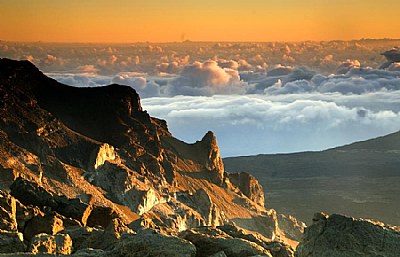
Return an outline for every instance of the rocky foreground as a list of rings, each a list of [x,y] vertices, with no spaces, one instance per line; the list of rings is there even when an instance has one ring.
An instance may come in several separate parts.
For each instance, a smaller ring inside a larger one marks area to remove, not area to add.
[[[325,216],[307,229],[303,240],[304,224],[290,216],[286,217],[264,207],[264,192],[257,180],[247,173],[226,173],[220,156],[216,138],[212,132],[208,132],[201,141],[191,144],[180,141],[169,133],[166,122],[149,116],[141,107],[139,96],[132,88],[116,85],[97,88],[74,88],[59,83],[45,76],[29,62],[0,59],[0,252],[7,256],[15,256],[64,254],[78,256],[229,256],[235,257],[258,256],[272,256],[276,257],[299,256],[397,256],[400,243],[398,230],[373,223],[344,218],[346,226],[356,230],[343,229],[342,223],[335,227],[329,225],[333,215],[329,218]],[[343,247],[331,238],[355,243]],[[370,241],[365,240],[362,235],[372,237]],[[336,233],[332,238],[331,226]],[[353,255],[360,252],[368,255]],[[364,242],[372,245],[369,249]]]

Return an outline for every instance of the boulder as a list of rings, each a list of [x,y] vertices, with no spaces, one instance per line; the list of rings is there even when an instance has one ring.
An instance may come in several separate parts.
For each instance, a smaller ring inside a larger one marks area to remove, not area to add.
[[[120,219],[113,219],[108,226],[104,230],[100,228],[95,228],[85,227],[69,229],[62,232],[65,233],[69,233],[72,239],[73,239],[74,249],[77,250],[90,248],[106,250],[112,250],[118,242],[122,235],[127,234],[136,234],[132,230],[125,225]]]
[[[56,211],[66,217],[71,218],[77,220],[83,224],[85,226],[87,222],[87,220],[92,210],[91,206],[87,204],[82,202],[80,199],[76,198],[71,198],[73,199],[68,198],[65,196],[55,196],[54,199],[57,204],[57,206]]]
[[[86,227],[76,227],[72,228],[67,228],[60,233],[67,234],[71,237],[73,245],[73,249],[74,251],[78,251],[84,249],[93,249],[94,245],[96,245],[96,239],[100,238],[103,233],[104,233],[104,230],[96,228]]]
[[[10,186],[11,191],[11,195],[18,199],[22,204],[26,205],[32,205],[41,207],[46,206],[56,209],[57,205],[53,198],[53,195],[43,188],[36,183],[26,180],[20,177],[18,177]]]
[[[268,250],[257,244],[244,239],[238,238],[234,238],[230,236],[221,230],[217,228],[205,227],[199,227],[201,228],[192,229],[184,231],[179,234],[180,237],[191,242],[196,246],[197,252],[197,256],[209,256],[217,253],[223,251],[227,257],[244,257],[256,255],[261,255],[272,256]]]
[[[16,202],[15,198],[8,194],[2,191],[0,191],[0,229],[10,231],[17,231],[16,210]]]
[[[8,253],[21,252],[25,251],[25,246],[23,241],[23,237],[22,233],[6,231],[4,230],[0,230],[0,253]]]
[[[60,254],[67,255],[71,254],[72,250],[72,242],[71,237],[67,234],[48,235],[48,234],[43,233],[37,235],[31,240],[31,244],[29,248],[29,251],[35,254],[39,253]]]
[[[357,219],[335,214],[329,216],[322,213],[318,213],[314,215],[312,226],[306,227],[303,239],[298,246],[295,255],[297,257],[355,257],[374,256],[395,257],[399,256],[400,250],[400,229],[396,227],[390,227],[378,222],[362,219]]]
[[[92,206],[92,210],[87,220],[87,226],[93,227],[98,225],[103,227],[104,228],[105,228],[110,224],[113,219],[118,218],[118,214],[114,209],[110,207],[98,206]]]
[[[128,235],[121,238],[116,247],[109,256],[132,257],[144,257],[142,256],[151,257],[193,257],[197,256],[195,246],[191,243],[178,237],[174,237],[160,234],[146,233],[135,235]]]
[[[50,235],[54,235],[63,230],[64,230],[64,227],[62,219],[56,214],[45,214],[41,212],[36,212],[32,218],[28,221],[25,224],[25,226],[23,232],[25,240],[26,240],[30,241],[34,236],[38,234],[45,233]]]

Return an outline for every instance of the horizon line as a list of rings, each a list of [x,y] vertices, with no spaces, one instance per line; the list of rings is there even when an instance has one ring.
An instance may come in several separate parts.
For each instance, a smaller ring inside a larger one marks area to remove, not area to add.
[[[336,42],[367,41],[378,41],[382,40],[391,41],[400,41],[400,38],[355,38],[353,39],[341,39],[319,40],[290,40],[286,41],[282,40],[270,41],[246,41],[240,40],[236,41],[232,40],[195,40],[173,41],[112,41],[52,41],[38,40],[34,41],[26,40],[14,40],[0,39],[0,43],[5,42],[10,43],[14,43],[45,44],[156,44],[174,44],[197,43],[290,43],[313,42]]]

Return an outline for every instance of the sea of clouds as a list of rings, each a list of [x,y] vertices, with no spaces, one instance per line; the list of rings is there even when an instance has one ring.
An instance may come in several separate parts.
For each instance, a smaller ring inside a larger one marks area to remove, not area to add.
[[[367,44],[339,42],[322,43],[267,45],[250,44],[176,45],[153,46],[149,45],[109,47],[82,46],[79,53],[73,46],[53,47],[52,51],[47,52],[36,47],[14,49],[11,53],[20,55],[16,59],[29,59],[48,75],[65,84],[81,87],[103,86],[115,83],[132,87],[141,95],[143,107],[153,116],[167,120],[171,131],[176,137],[189,142],[197,141],[209,130],[215,131],[223,156],[229,156],[319,150],[367,139],[398,131],[400,126],[400,63],[394,63],[385,69],[377,69],[384,59],[378,55],[386,45],[375,42]],[[4,53],[10,53],[10,46],[0,45]]]

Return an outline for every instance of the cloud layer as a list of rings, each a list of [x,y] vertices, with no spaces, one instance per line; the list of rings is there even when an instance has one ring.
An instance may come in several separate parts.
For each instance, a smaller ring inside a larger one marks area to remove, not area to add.
[[[280,96],[263,96],[257,95],[235,96],[228,95],[224,96],[201,97],[179,96],[171,98],[160,97],[143,99],[142,104],[148,110],[150,114],[168,120],[170,129],[175,136],[190,142],[197,140],[207,131],[211,129],[216,133],[223,156],[245,155],[265,153],[287,152],[324,149],[397,131],[400,127],[400,111],[397,104],[400,100],[400,92],[393,93],[373,93],[361,95],[322,94],[292,95],[288,97]],[[377,109],[376,103],[370,103],[371,98],[382,102]]]
[[[400,63],[395,62],[380,66],[386,59],[379,54],[399,43],[394,40],[360,40],[348,41],[281,43],[199,43],[195,42],[160,44],[143,43],[110,45],[100,44],[82,44],[76,45],[39,43],[29,44],[0,41],[0,57],[29,60],[50,76],[65,84],[82,87],[102,86],[114,83],[130,86],[138,92],[145,108],[153,115],[167,120],[172,131],[176,136],[188,141],[196,141],[209,129],[216,131],[224,156],[323,149],[381,135],[399,130]],[[385,67],[384,71],[375,67]]]

